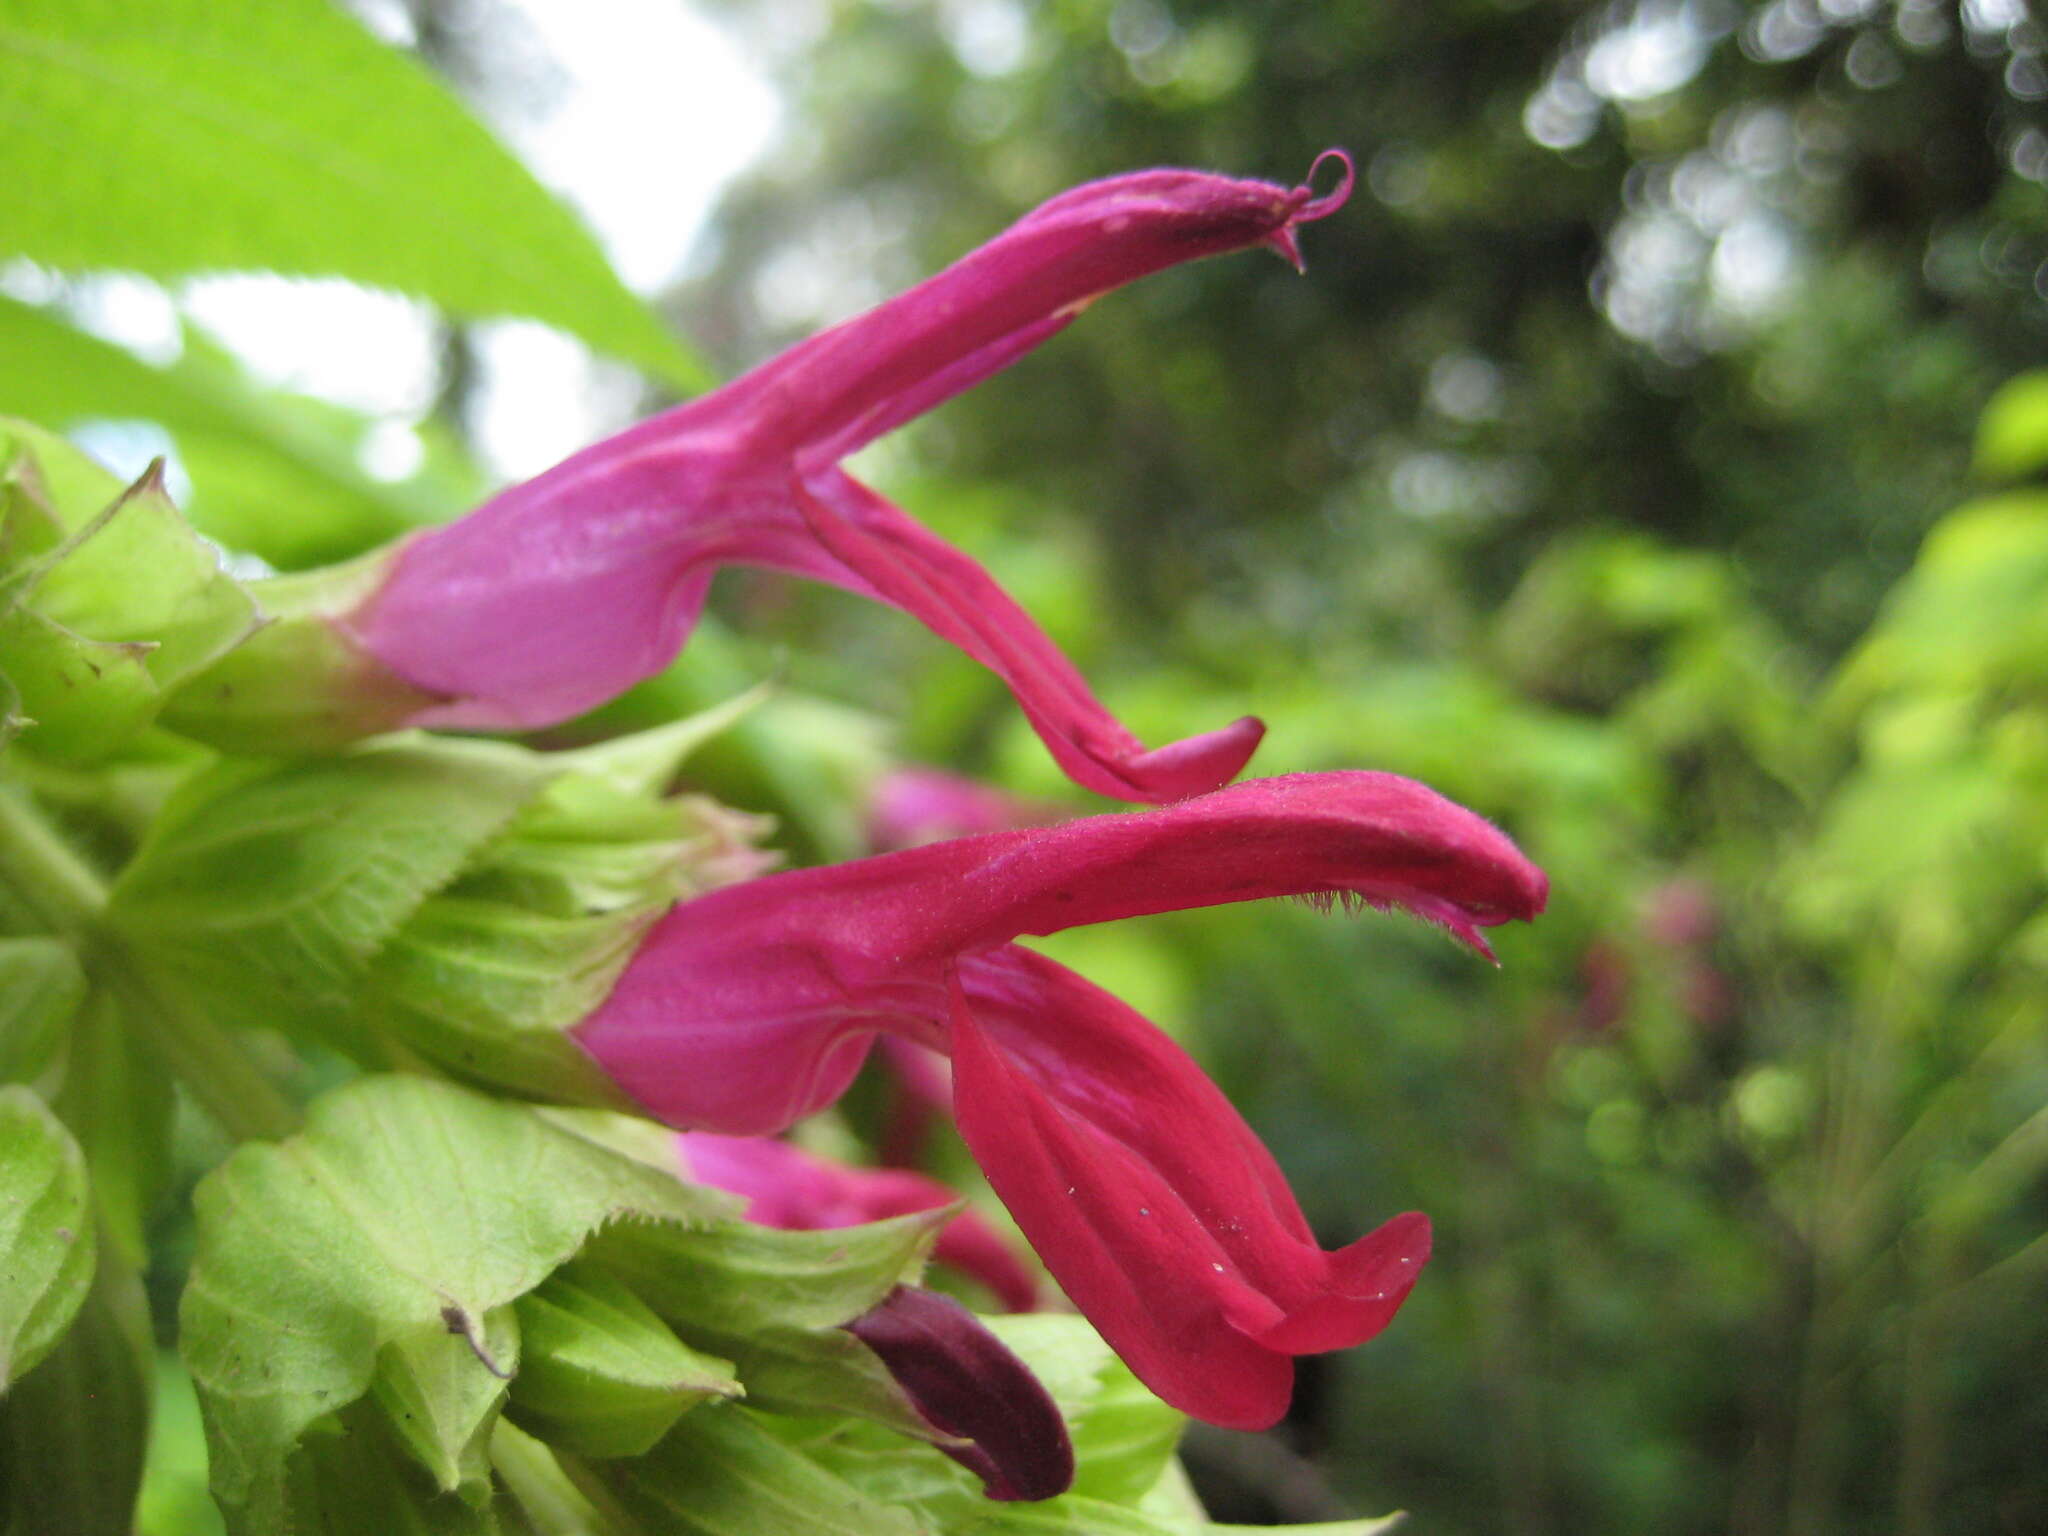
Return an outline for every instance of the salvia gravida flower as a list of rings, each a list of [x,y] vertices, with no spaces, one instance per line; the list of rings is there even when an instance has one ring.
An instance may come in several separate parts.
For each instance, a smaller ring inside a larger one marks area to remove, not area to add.
[[[1057,1407],[1030,1368],[957,1301],[916,1287],[899,1286],[869,1311],[843,1326],[873,1350],[929,1424],[962,1442],[938,1447],[980,1477],[990,1498],[1005,1500],[1039,1500],[1067,1490],[1075,1472],[1070,1439]],[[814,1230],[854,1225],[951,1205],[958,1197],[936,1181],[906,1170],[850,1168],[773,1138],[690,1132],[676,1138],[678,1159],[687,1177],[746,1198],[745,1219],[783,1229]],[[1015,1311],[1032,1307],[1037,1283],[992,1227],[972,1212],[962,1211],[941,1230],[932,1257],[983,1280]]]
[[[878,1032],[904,1037],[952,1056],[956,1115],[969,1148],[1053,1277],[1144,1382],[1169,1403],[1220,1426],[1263,1427],[1281,1416],[1291,1392],[1292,1356],[1353,1345],[1380,1331],[1405,1298],[1430,1248],[1426,1219],[1404,1214],[1335,1253],[1320,1248],[1270,1154],[1188,1055],[1123,1003],[1012,939],[1148,913],[1279,896],[1407,908],[1486,954],[1482,927],[1537,914],[1547,896],[1544,877],[1497,828],[1413,781],[1380,773],[1336,772],[1248,781],[1161,809],[958,839],[833,866],[774,874],[680,903],[656,926],[606,1002],[574,1031],[576,1039],[627,1093],[669,1124],[736,1135],[769,1135],[842,1094]]]
[[[723,388],[634,426],[495,498],[457,523],[419,535],[397,550],[379,584],[337,623],[376,665],[439,702],[409,714],[406,724],[463,728],[532,728],[562,721],[666,666],[689,636],[717,567],[740,562],[828,582],[900,608],[1001,675],[1063,769],[1081,786],[1128,801],[1165,802],[1219,787],[1241,770],[1264,729],[1255,718],[1148,752],[1096,699],[1079,673],[981,567],[838,467],[843,457],[1008,364],[1067,325],[1101,293],[1179,262],[1263,243],[1299,264],[1296,228],[1340,207],[1352,186],[1349,160],[1334,150],[1343,178],[1330,194],[1190,171],[1155,170],[1092,183],[1058,196],[938,275],[867,313],[807,340]]]
[[[746,1199],[745,1219],[767,1226],[795,1230],[820,1230],[872,1222],[952,1205],[960,1197],[938,1181],[909,1169],[853,1167],[812,1154],[790,1143],[770,1137],[731,1137],[709,1132],[686,1132],[677,1138],[678,1155],[687,1175],[697,1182],[726,1190]],[[1036,1303],[1037,1279],[995,1228],[977,1213],[964,1209],[941,1230],[932,1257],[985,1284],[1008,1311],[1029,1311]]]

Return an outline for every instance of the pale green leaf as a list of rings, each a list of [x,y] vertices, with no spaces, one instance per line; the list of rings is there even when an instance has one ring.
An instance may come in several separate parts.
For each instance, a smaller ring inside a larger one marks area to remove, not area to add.
[[[1029,1365],[1054,1398],[1068,1424],[1077,1457],[1076,1494],[1132,1505],[1159,1482],[1172,1459],[1187,1420],[1147,1390],[1084,1319],[1070,1314],[1037,1313],[987,1318],[989,1329]]]
[[[593,1247],[593,1256],[626,1278],[655,1311],[674,1325],[744,1334],[766,1328],[835,1328],[867,1312],[897,1286],[918,1280],[938,1231],[954,1212],[950,1207],[863,1225],[819,1231],[789,1231],[740,1222],[715,1231],[633,1227],[607,1231]]]
[[[622,1282],[597,1266],[572,1262],[517,1302],[524,1361],[512,1387],[508,1414],[549,1443],[584,1456],[607,1457],[640,1455],[652,1447],[683,1412],[708,1399],[738,1396],[742,1390],[730,1364],[690,1349]]]
[[[24,424],[0,423],[0,451],[6,454],[7,580],[0,611],[0,652],[24,713],[38,728],[32,742],[39,752],[66,757],[104,757],[120,747],[156,714],[168,692],[246,639],[259,623],[255,604],[169,502],[156,466],[134,485],[107,496],[108,478],[73,448]]]
[[[70,1325],[91,1286],[95,1256],[85,1162],[68,1130],[32,1091],[18,1085],[0,1086],[0,1394],[45,1357]]]
[[[0,613],[0,651],[8,683],[16,698],[9,711],[34,750],[61,759],[94,759],[118,749],[149,723],[162,703],[161,694],[147,667],[147,646],[96,641],[62,628],[28,607],[19,606]]]
[[[625,1281],[687,1344],[732,1363],[750,1403],[782,1412],[851,1414],[921,1439],[935,1434],[877,1357],[841,1326],[871,1309],[898,1284],[914,1283],[950,1210],[940,1209],[862,1226],[811,1232],[781,1231],[741,1222],[698,1231],[638,1226],[612,1228],[594,1239],[587,1256]]]
[[[603,1002],[656,914],[651,908],[569,919],[524,912],[505,904],[439,896],[430,899],[381,951],[356,996],[352,1027],[361,1034],[396,1040],[456,1077],[547,1101],[627,1107],[615,1085],[566,1032]]]
[[[172,695],[163,718],[169,728],[230,753],[253,756],[290,756],[336,753],[367,737],[397,729],[437,700],[360,650],[330,622],[330,615],[347,612],[382,581],[394,552],[386,548],[342,565],[252,581],[248,589],[271,622]]]
[[[749,1411],[734,1405],[712,1405],[685,1416],[663,1441],[645,1457],[605,1463],[594,1475],[618,1502],[652,1531],[686,1536],[922,1536],[926,1529],[907,1512],[870,1498],[761,1426]]]
[[[687,390],[702,387],[704,374],[614,274],[590,235],[415,59],[381,44],[325,0],[13,0],[0,19],[0,117],[10,145],[8,195],[0,205],[0,249],[68,269],[122,268],[161,278],[246,269],[339,277],[419,295],[465,316],[524,315],[556,325]]]
[[[489,743],[420,738],[377,741],[338,758],[286,765],[230,761],[201,775],[174,798],[113,890],[107,914],[140,955],[225,1016],[261,1024],[289,1026],[294,1008],[344,1006],[375,954],[431,893],[453,880],[480,846],[503,829],[551,773],[541,757]]]
[[[593,1500],[594,1485],[577,1487],[549,1445],[520,1430],[509,1418],[501,1418],[493,1431],[491,1454],[493,1469],[512,1506],[525,1517],[526,1525],[517,1528],[540,1536],[648,1536],[637,1524],[608,1504],[603,1509]]]
[[[6,522],[5,561],[10,568],[47,552],[64,534],[78,532],[121,494],[123,482],[81,450],[55,433],[25,421],[0,419],[0,490],[4,490]]]
[[[440,1492],[460,1491],[472,1505],[489,1500],[488,1444],[512,1376],[520,1367],[521,1333],[513,1306],[505,1305],[478,1316],[464,1312],[457,1320],[442,1319],[399,1332],[381,1349],[371,1394],[402,1445],[433,1478]]]
[[[439,1330],[460,1334],[473,1345],[463,1366],[482,1396],[498,1391],[484,1320],[542,1282],[604,1224],[626,1215],[686,1224],[726,1207],[659,1172],[557,1128],[530,1112],[427,1079],[369,1077],[318,1100],[302,1133],[278,1145],[248,1144],[202,1182],[195,1194],[199,1242],[182,1308],[182,1349],[205,1408],[216,1495],[232,1516],[259,1530],[283,1509],[285,1462],[316,1422],[369,1391],[385,1347]]]
[[[259,621],[254,601],[220,566],[215,552],[200,540],[171,503],[156,465],[112,504],[90,534],[52,559],[24,598],[43,615],[70,630],[102,640],[147,643],[146,665],[159,688],[167,691],[247,638]]]
[[[560,755],[579,769],[605,778],[628,792],[649,796],[664,791],[694,751],[754,713],[773,696],[774,683],[761,683],[720,703],[691,713],[666,725],[620,735]]]
[[[497,1536],[505,1529],[493,1504],[475,1502],[459,1493],[445,1492],[409,1457],[385,1417],[364,1404],[354,1404],[319,1424],[291,1458],[283,1494],[275,1509],[259,1514],[239,1506],[223,1506],[228,1536]]]

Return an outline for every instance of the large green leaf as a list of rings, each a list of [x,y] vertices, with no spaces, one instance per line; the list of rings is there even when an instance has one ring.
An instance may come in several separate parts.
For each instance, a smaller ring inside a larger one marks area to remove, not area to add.
[[[0,296],[0,411],[64,430],[85,419],[136,418],[157,422],[171,432],[195,486],[187,514],[197,528],[231,548],[254,553],[282,571],[344,559],[426,522],[445,519],[475,502],[482,489],[481,476],[450,445],[434,437],[419,473],[395,483],[374,480],[357,460],[373,423],[338,406],[255,386],[231,359],[189,329],[181,357],[169,366],[157,367],[40,309]]]
[[[505,1309],[570,1258],[594,1230],[623,1215],[686,1225],[723,1212],[729,1202],[579,1137],[530,1112],[424,1079],[370,1077],[316,1102],[303,1133],[277,1145],[246,1144],[197,1189],[198,1247],[181,1311],[182,1349],[205,1409],[216,1493],[234,1526],[255,1532],[275,1528],[288,1496],[287,1462],[317,1421],[363,1397],[398,1352],[406,1356],[398,1398],[433,1405],[432,1442],[450,1455],[442,1474],[463,1475],[465,1453],[486,1434],[514,1362],[498,1360]],[[438,1341],[444,1355],[424,1370],[419,1363]]]
[[[0,114],[9,145],[7,197],[0,201],[0,248],[67,269],[120,268],[162,278],[247,268],[339,277],[425,296],[462,315],[526,315],[558,326],[687,390],[703,386],[704,374],[614,274],[588,232],[503,149],[415,59],[380,44],[326,0],[13,0],[0,15]]]
[[[27,1087],[0,1085],[0,1393],[48,1354],[71,1323],[91,1285],[95,1259],[85,1163],[75,1142],[55,1115]]]

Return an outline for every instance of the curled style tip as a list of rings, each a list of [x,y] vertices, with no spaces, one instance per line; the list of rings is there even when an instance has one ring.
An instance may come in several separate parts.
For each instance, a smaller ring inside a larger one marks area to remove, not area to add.
[[[1292,222],[1301,223],[1317,221],[1339,211],[1349,199],[1355,184],[1355,169],[1352,159],[1344,149],[1333,147],[1318,155],[1302,185],[1296,189],[1297,193],[1307,199],[1294,215]],[[1331,191],[1319,197],[1313,196],[1313,185],[1325,164],[1334,161],[1341,169],[1340,179]]]
[[[1336,212],[1346,204],[1355,184],[1355,169],[1348,152],[1334,147],[1325,151],[1315,159],[1305,180],[1288,194],[1292,207],[1284,222],[1267,237],[1265,242],[1300,272],[1306,271],[1297,232],[1300,225],[1322,219]],[[1341,168],[1340,179],[1330,192],[1317,197],[1313,185],[1324,164],[1333,161]]]

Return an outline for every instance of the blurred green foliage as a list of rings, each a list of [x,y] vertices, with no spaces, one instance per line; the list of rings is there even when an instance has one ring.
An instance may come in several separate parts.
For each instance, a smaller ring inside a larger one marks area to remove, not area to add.
[[[1276,1150],[1332,1243],[1410,1207],[1436,1221],[1438,1253],[1402,1320],[1372,1346],[1310,1365],[1294,1418],[1273,1441],[1197,1440],[1195,1469],[1220,1518],[1308,1518],[1403,1505],[1429,1533],[2018,1532],[2048,1528],[2048,1313],[2048,1046],[2041,1025],[2048,929],[2048,387],[2048,218],[2043,27],[2019,5],[1888,0],[1506,1],[936,0],[719,0],[791,92],[790,148],[726,203],[717,270],[670,301],[686,330],[734,367],[931,269],[1070,182],[1154,162],[1291,178],[1333,142],[1361,165],[1353,205],[1307,233],[1309,279],[1247,256],[1168,273],[1098,306],[1059,342],[872,454],[870,467],[916,514],[984,560],[1150,740],[1259,711],[1273,727],[1260,770],[1365,765],[1412,773],[1504,822],[1552,875],[1553,908],[1484,974],[1425,931],[1285,909],[1159,919],[1050,944],[1188,1038]],[[842,598],[733,579],[683,662],[572,737],[678,717],[783,666],[795,685],[692,764],[721,797],[778,814],[800,859],[858,853],[861,786],[892,753],[947,763],[1052,797],[1062,786],[994,684],[905,624]],[[363,420],[254,385],[196,332],[175,364],[149,364],[73,329],[59,312],[0,301],[0,408],[62,428],[90,415],[151,419],[173,435],[207,533],[285,569],[349,555],[474,498],[455,375],[418,475],[390,484],[360,471]],[[423,228],[414,208],[358,210],[353,277],[403,285],[458,314],[525,308],[679,379],[687,374],[516,168],[465,138],[506,199],[474,216],[549,266],[527,287],[491,287],[431,241],[380,252],[378,230]],[[62,769],[35,783],[118,866],[177,766],[142,756],[121,769],[127,800],[69,803]],[[21,218],[0,227],[5,252],[181,273],[199,259],[291,267],[267,246],[142,260],[133,241],[85,253]],[[190,1492],[189,1425],[166,1415],[144,1513],[161,1536]],[[472,175],[404,124],[402,91],[373,135],[408,177]],[[125,1351],[131,1276],[109,1268],[87,1314]],[[829,279],[809,309],[771,279],[793,262]],[[474,6],[414,0],[426,39],[443,19]],[[122,1208],[158,1206],[153,1171]]]
[[[1272,726],[1259,772],[1358,764],[1406,771],[1502,820],[1552,875],[1553,908],[1532,930],[1501,935],[1502,972],[1477,975],[1431,935],[1297,912],[1194,914],[1060,940],[1059,954],[1165,1013],[1273,1143],[1330,1242],[1410,1206],[1432,1214],[1439,1252],[1400,1325],[1369,1347],[1312,1366],[1282,1449],[1262,1457],[1198,1438],[1193,1465],[1219,1513],[1300,1519],[1359,1500],[1409,1508],[1429,1532],[2017,1532],[2048,1524],[2040,1290],[2048,1263],[2048,1050],[2042,1020],[2048,458],[2048,330],[2044,29],[2018,8],[1915,4],[1226,4],[1192,0],[1069,0],[1047,4],[824,5],[780,64],[802,112],[790,146],[727,203],[720,268],[680,309],[738,365],[826,317],[791,305],[777,263],[831,264],[837,306],[907,282],[1062,185],[1145,163],[1185,163],[1291,180],[1327,144],[1347,146],[1363,172],[1351,207],[1306,233],[1308,279],[1249,257],[1168,273],[1098,306],[1062,340],[914,429],[875,467],[910,507],[996,568],[1141,732],[1183,732],[1255,708]],[[1058,783],[971,666],[877,639],[844,602],[798,604],[838,663],[798,672],[910,720],[909,749],[1055,795]],[[788,8],[729,0],[727,13],[771,49]]]

